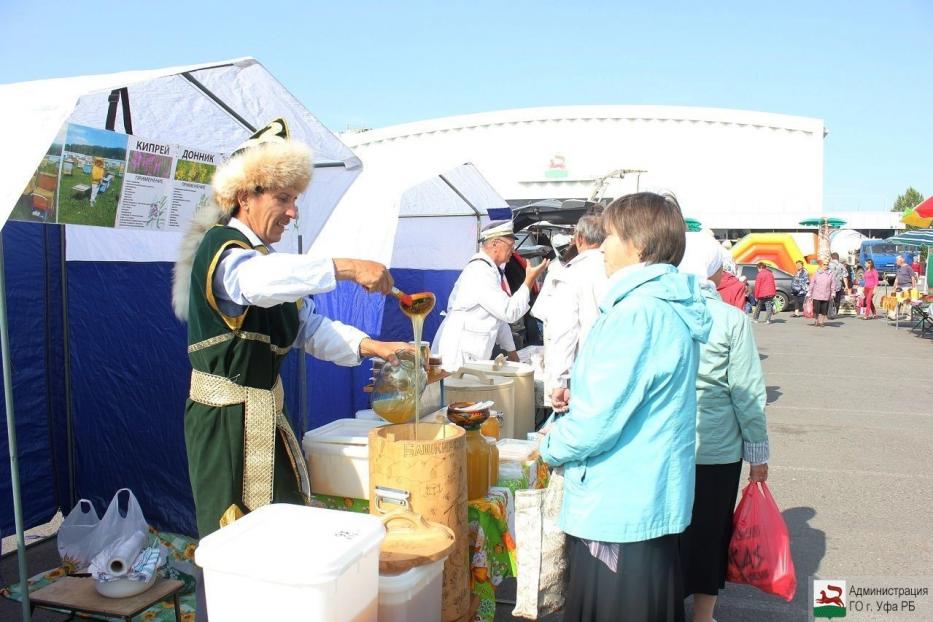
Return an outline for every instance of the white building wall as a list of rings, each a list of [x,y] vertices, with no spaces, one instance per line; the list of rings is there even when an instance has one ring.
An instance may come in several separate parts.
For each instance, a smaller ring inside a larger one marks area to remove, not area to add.
[[[511,200],[588,197],[597,178],[617,169],[642,169],[648,172],[611,181],[602,196],[618,196],[637,190],[669,190],[676,194],[686,216],[700,220],[704,227],[739,229],[791,229],[802,219],[822,215],[824,124],[818,119],[736,110],[648,106],[584,106],[511,110],[438,119],[342,135],[343,139],[363,161],[365,169],[391,170],[400,167],[430,172],[472,161],[502,197]],[[566,177],[556,179],[548,166],[562,156]]]

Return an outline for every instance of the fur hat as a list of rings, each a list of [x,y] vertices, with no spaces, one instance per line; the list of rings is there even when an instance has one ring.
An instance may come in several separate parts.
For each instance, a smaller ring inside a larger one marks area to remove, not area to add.
[[[231,157],[216,169],[212,182],[214,192],[213,201],[199,209],[192,221],[181,245],[180,257],[175,266],[173,278],[173,307],[176,314],[182,320],[187,320],[190,281],[193,259],[204,236],[210,228],[219,223],[226,224],[237,207],[237,195],[239,191],[294,189],[299,194],[307,188],[311,180],[313,169],[313,161],[310,149],[302,143],[288,140],[288,128],[284,119],[278,118],[255,133],[235,151]]]
[[[253,135],[235,152],[233,156],[217,168],[212,181],[215,201],[224,215],[231,215],[237,206],[237,195],[238,191],[275,190],[287,188],[296,190],[299,194],[307,188],[311,180],[313,169],[313,161],[310,149],[302,143],[288,140],[288,129],[284,119],[276,119]]]

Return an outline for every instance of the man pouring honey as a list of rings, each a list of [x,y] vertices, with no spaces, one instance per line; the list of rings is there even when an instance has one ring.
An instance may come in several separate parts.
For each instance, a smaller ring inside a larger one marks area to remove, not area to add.
[[[515,246],[515,238],[511,221],[493,221],[482,230],[479,241],[482,247],[469,261],[454,285],[443,320],[432,344],[432,352],[440,355],[445,371],[457,371],[465,362],[490,359],[496,344],[507,353],[509,360],[518,361],[510,325],[529,311],[530,287],[541,273],[546,270],[549,262],[527,267],[523,283],[515,292],[510,291],[503,269]]]

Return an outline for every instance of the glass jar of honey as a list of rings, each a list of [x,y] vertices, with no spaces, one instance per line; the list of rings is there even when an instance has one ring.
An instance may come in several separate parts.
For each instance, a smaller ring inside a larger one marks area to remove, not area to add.
[[[482,435],[479,424],[474,426],[464,427],[466,432],[467,476],[468,499],[471,500],[484,498],[489,491],[491,471],[492,467],[490,463],[491,456],[490,445],[487,438]],[[498,460],[496,460],[496,470],[498,470]]]
[[[499,468],[499,453],[496,439],[488,436],[484,436],[489,446],[489,483],[490,487],[498,486]]]

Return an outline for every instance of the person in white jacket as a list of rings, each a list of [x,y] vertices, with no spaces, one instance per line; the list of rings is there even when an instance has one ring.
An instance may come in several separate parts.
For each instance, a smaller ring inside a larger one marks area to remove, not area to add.
[[[599,313],[599,302],[607,280],[602,252],[600,248],[605,236],[600,218],[596,216],[583,216],[576,226],[574,241],[579,253],[554,277],[553,289],[545,323],[546,345],[544,354],[545,370],[545,390],[550,399],[552,407],[559,412],[567,410],[570,397],[568,382],[574,361]]]
[[[496,344],[508,354],[509,360],[518,361],[510,325],[529,311],[530,287],[535,280],[547,267],[547,261],[535,266],[527,266],[524,282],[515,292],[510,292],[502,268],[511,255],[515,242],[511,221],[495,221],[486,226],[480,235],[481,250],[471,257],[455,284],[450,296],[444,318],[432,344],[432,353],[440,355],[444,370],[455,372],[468,361],[490,359]]]

